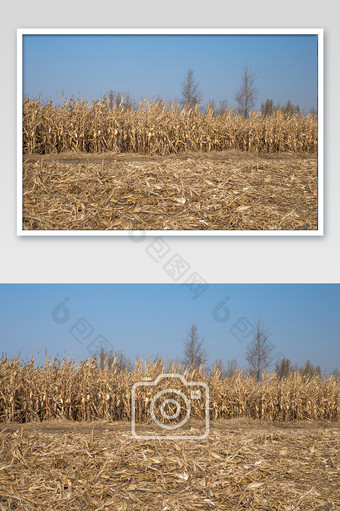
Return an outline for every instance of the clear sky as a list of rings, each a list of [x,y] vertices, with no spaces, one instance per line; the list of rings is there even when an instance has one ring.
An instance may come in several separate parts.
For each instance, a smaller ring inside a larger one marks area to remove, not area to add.
[[[211,362],[217,359],[228,360],[237,358],[241,367],[246,365],[244,357],[247,346],[252,339],[251,327],[259,317],[272,333],[271,340],[275,347],[274,353],[277,358],[288,357],[292,362],[302,364],[308,359],[329,373],[340,364],[340,285],[240,284],[211,284],[206,288],[189,288],[179,284],[21,284],[1,284],[0,289],[1,333],[0,351],[14,357],[20,352],[23,359],[38,355],[38,361],[43,362],[45,348],[50,356],[61,355],[73,356],[77,361],[88,357],[98,340],[107,343],[107,349],[123,350],[133,361],[139,355],[153,356],[159,355],[165,358],[174,358],[182,355],[183,343],[187,330],[193,322],[197,324],[200,335],[204,337]],[[194,300],[193,291],[204,291]]]
[[[111,89],[117,91],[129,91],[130,95],[138,101],[143,97],[173,99],[181,97],[181,85],[189,67],[193,70],[205,103],[213,98],[217,105],[220,100],[228,99],[229,106],[235,106],[234,94],[240,85],[242,72],[245,65],[257,75],[258,107],[269,97],[275,103],[285,104],[288,99],[307,111],[317,107],[317,35],[309,35],[167,35],[25,35],[23,57],[24,96],[46,98],[54,97],[59,103],[63,92],[66,97],[81,97],[93,100],[104,95]]]

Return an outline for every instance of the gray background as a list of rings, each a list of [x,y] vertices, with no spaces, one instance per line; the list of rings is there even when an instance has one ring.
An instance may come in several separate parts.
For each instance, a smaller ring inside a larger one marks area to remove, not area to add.
[[[339,15],[340,7],[336,1],[292,0],[277,4],[272,1],[246,0],[228,5],[225,1],[177,1],[170,2],[150,1],[119,2],[105,1],[61,1],[51,4],[44,1],[16,2],[14,7],[1,7],[0,25],[1,114],[0,119],[1,168],[0,179],[0,207],[1,251],[0,282],[174,282],[163,268],[166,258],[157,263],[146,250],[152,239],[135,242],[128,238],[70,237],[40,237],[22,238],[16,236],[16,28],[218,28],[325,28],[325,237],[288,237],[167,238],[169,258],[177,253],[188,262],[190,269],[178,282],[182,282],[195,271],[208,282],[339,282],[340,226],[340,175],[338,163],[338,153],[340,148],[339,85],[340,47]]]

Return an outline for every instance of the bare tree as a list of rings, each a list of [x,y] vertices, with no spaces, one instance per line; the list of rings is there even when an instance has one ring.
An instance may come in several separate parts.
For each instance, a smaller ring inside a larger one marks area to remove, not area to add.
[[[304,366],[300,368],[300,371],[303,377],[307,379],[308,378],[310,378],[314,376],[321,376],[321,369],[319,365],[315,366],[316,365],[312,364],[310,360],[307,360],[307,361]]]
[[[210,109],[212,112],[213,116],[216,115],[216,105],[214,100],[212,99],[208,101],[206,108],[206,112],[208,112]]]
[[[287,358],[282,358],[281,361],[277,362],[275,368],[275,372],[278,378],[278,379],[287,378],[292,371],[294,370],[292,366],[291,361]]]
[[[113,109],[115,105],[120,109],[130,109],[134,106],[134,102],[130,96],[130,92],[126,92],[116,91],[110,90],[106,97],[108,105],[111,110]]]
[[[226,367],[222,359],[218,359],[220,360],[216,360],[212,365],[212,372],[215,372],[213,371],[218,370],[220,373],[220,379],[225,379],[227,376],[227,372]]]
[[[288,100],[285,106],[283,106],[281,110],[284,114],[287,119],[295,114],[301,115],[301,111],[299,105],[295,105],[289,100]]]
[[[185,79],[182,84],[182,95],[181,104],[184,106],[188,106],[191,108],[193,108],[201,103],[202,98],[201,94],[199,90],[199,84],[194,79],[194,75],[193,70],[189,69],[186,75]]]
[[[257,96],[258,90],[255,84],[257,78],[254,72],[253,72],[248,69],[248,64],[244,68],[242,76],[242,82],[240,87],[235,95],[235,99],[238,105],[238,109],[241,114],[246,118],[249,116],[249,112],[255,107]]]
[[[237,359],[227,360],[227,365],[220,359],[215,361],[213,368],[219,370],[220,372],[220,379],[224,379],[228,377],[230,377],[235,374],[239,368]]]
[[[263,327],[260,318],[257,322],[255,329],[254,338],[248,347],[245,357],[248,363],[250,372],[256,379],[258,381],[260,380],[263,372],[268,369],[272,360],[272,354],[274,347],[269,340],[271,334]]]
[[[230,376],[234,375],[239,368],[237,359],[227,360],[227,372],[228,376]]]
[[[224,100],[220,100],[219,103],[218,113],[221,114],[225,112],[228,108],[228,100],[226,99],[222,99]]]
[[[335,377],[336,379],[340,379],[340,371],[337,367],[332,371],[331,375]]]
[[[266,102],[261,104],[261,112],[264,117],[266,117],[272,115],[273,113],[274,106],[273,105],[273,100],[271,99],[266,99]]]
[[[113,350],[107,351],[103,348],[102,348],[94,354],[93,357],[97,362],[99,367],[103,370],[107,364],[110,370],[114,367],[119,369],[123,371],[128,368],[130,364],[130,360],[125,356],[122,350],[114,352]]]
[[[184,347],[183,366],[190,366],[197,370],[201,365],[206,367],[208,360],[208,355],[204,345],[204,339],[199,337],[198,333],[198,329],[196,324],[192,324],[188,331],[187,335],[184,341]]]
[[[228,108],[228,101],[229,100],[225,99],[219,101],[219,106],[217,107],[214,100],[212,98],[207,104],[206,111],[207,111],[212,108],[212,112],[213,116],[217,116],[223,114]]]

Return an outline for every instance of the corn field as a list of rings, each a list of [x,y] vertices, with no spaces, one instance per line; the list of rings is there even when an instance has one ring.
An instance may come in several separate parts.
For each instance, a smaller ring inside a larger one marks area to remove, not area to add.
[[[210,393],[210,415],[211,419],[244,417],[271,421],[312,420],[338,421],[340,417],[340,392],[339,381],[333,377],[316,377],[304,379],[299,373],[293,373],[286,379],[278,380],[274,374],[268,374],[259,382],[241,371],[223,379],[217,366],[209,375],[202,369],[198,370],[184,369],[175,364],[167,368],[162,360],[137,360],[133,367],[121,369],[116,357],[112,366],[107,363],[101,368],[96,360],[92,358],[78,363],[69,359],[47,359],[44,365],[37,365],[33,359],[26,363],[18,359],[10,359],[3,355],[0,361],[0,422],[27,422],[54,419],[66,419],[77,421],[104,419],[112,421],[131,420],[131,389],[133,384],[148,376],[154,381],[156,377],[166,371],[183,375],[187,381],[203,382],[208,384]],[[140,399],[136,407],[136,421],[143,423],[149,415],[147,408],[148,404],[146,399]],[[193,403],[192,408],[193,417],[202,418],[203,410]]]
[[[132,153],[165,155],[187,151],[217,151],[232,149],[257,153],[290,152],[317,152],[317,118],[312,115],[295,115],[286,117],[280,110],[267,117],[254,111],[249,118],[245,119],[235,111],[230,109],[216,116],[211,108],[202,114],[198,109],[182,108],[175,103],[166,108],[163,100],[145,100],[140,102],[138,109],[125,107],[115,104],[111,109],[105,98],[91,103],[81,99],[64,101],[61,105],[54,105],[52,98],[45,103],[38,99],[32,100],[26,98],[23,103],[23,154],[36,154],[58,153],[66,151],[78,151],[90,153],[111,151],[117,153]]]

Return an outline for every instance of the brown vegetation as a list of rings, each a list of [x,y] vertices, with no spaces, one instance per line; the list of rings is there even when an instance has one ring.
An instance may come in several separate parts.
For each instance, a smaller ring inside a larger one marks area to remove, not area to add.
[[[39,366],[35,364],[33,359],[25,364],[18,359],[10,360],[3,356],[0,360],[0,421],[9,422],[13,421],[24,422],[58,419],[70,419],[76,421],[104,419],[115,421],[131,419],[131,390],[134,383],[139,382],[145,377],[150,377],[154,381],[159,374],[166,372],[163,361],[138,360],[133,368],[122,370],[118,366],[100,368],[94,359],[78,363],[67,359],[59,360],[48,360],[45,365]],[[240,371],[225,379],[220,377],[220,371],[217,367],[210,375],[201,370],[197,372],[174,365],[167,370],[172,373],[181,373],[187,381],[203,382],[208,384],[210,392],[210,419],[227,419],[244,417],[271,421],[314,420],[338,421],[340,417],[340,391],[339,382],[335,377],[324,378],[320,376],[309,378],[295,372],[279,381],[275,375],[269,374],[259,382]],[[146,400],[140,398],[136,406],[136,421],[142,423],[149,418],[149,408]],[[198,404],[192,403],[192,416],[201,419],[205,411]]]
[[[131,385],[145,377],[156,378],[165,368],[162,361],[139,361],[130,369],[121,370],[116,365],[100,368],[94,359],[78,363],[68,360],[49,360],[39,367],[33,360],[25,364],[18,359],[10,360],[3,356],[0,361],[0,501],[0,510],[36,510],[54,509],[70,511],[112,509],[119,511],[194,511],[214,509],[239,511],[247,509],[266,511],[334,511],[339,508],[338,482],[340,466],[339,451],[339,383],[335,378],[305,377],[296,372],[279,381],[274,375],[268,375],[259,383],[240,371],[224,380],[217,369],[210,375],[200,371],[184,370],[175,364],[166,369],[173,372],[182,371],[187,380],[207,382],[210,389],[210,415],[212,419],[209,436],[203,440],[140,440],[131,436],[130,409]],[[137,418],[141,429],[139,433],[148,436],[158,433],[155,424],[145,422],[147,401],[139,399]],[[195,434],[200,425],[201,410],[193,405],[191,411],[195,417],[190,432]]]
[[[158,156],[98,154],[67,153],[25,157],[23,167],[23,229],[30,230],[316,230],[318,226],[318,176],[316,155],[282,153],[261,155],[232,151],[203,153],[184,153],[180,155]]]
[[[254,111],[247,119],[230,108],[216,116],[212,107],[202,113],[198,107],[181,107],[176,104],[165,107],[164,101],[142,101],[137,109],[134,105],[124,106],[123,97],[121,103],[111,103],[104,99],[90,103],[80,100],[70,100],[56,106],[52,99],[46,103],[36,100],[25,99],[23,106],[23,229],[28,230],[317,230],[317,118],[311,115],[286,114],[278,110],[268,117]],[[278,159],[267,161],[265,156],[275,154]],[[284,155],[291,155],[293,163],[287,163]],[[143,155],[148,155],[149,160],[139,160]],[[128,159],[133,154],[136,160],[131,163]],[[215,154],[227,155],[219,160]],[[44,155],[40,161],[35,155]]]
[[[119,511],[204,511],[212,510],[303,511],[334,511],[340,509],[339,482],[340,465],[339,452],[340,433],[338,424],[301,422],[290,424],[267,423],[237,419],[228,421],[215,421],[207,440],[200,441],[140,441],[131,437],[129,423],[110,423],[106,422],[78,423],[58,421],[22,425],[8,424],[0,429],[0,510],[34,510],[97,511],[105,509]]]
[[[25,99],[23,105],[23,154],[37,153],[42,154],[75,150],[85,152],[102,152],[156,154],[164,155],[186,151],[207,151],[232,149],[266,153],[286,151],[291,152],[317,152],[317,117],[310,115],[285,115],[280,110],[266,117],[259,113],[254,113],[247,119],[233,110],[228,110],[215,117],[211,108],[202,114],[198,108],[182,108],[175,104],[166,108],[163,100],[152,101],[146,99],[139,104],[139,109],[126,108],[115,103],[111,109],[105,99],[90,103],[82,100],[69,100],[60,105],[54,105],[52,99],[45,104],[40,100]]]

